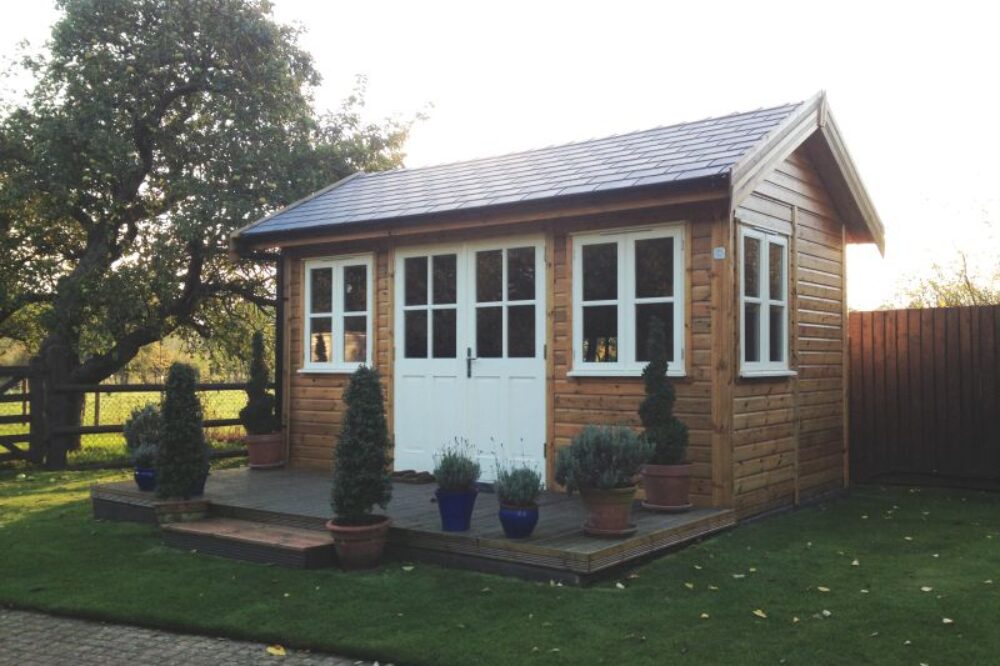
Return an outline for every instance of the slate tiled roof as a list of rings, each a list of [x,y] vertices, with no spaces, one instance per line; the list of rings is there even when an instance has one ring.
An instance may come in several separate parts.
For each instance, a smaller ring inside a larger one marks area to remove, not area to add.
[[[251,236],[369,221],[383,221],[423,214],[469,209],[688,180],[724,174],[800,105],[790,104],[777,107],[494,157],[427,167],[358,174],[341,181],[243,230],[240,235]]]

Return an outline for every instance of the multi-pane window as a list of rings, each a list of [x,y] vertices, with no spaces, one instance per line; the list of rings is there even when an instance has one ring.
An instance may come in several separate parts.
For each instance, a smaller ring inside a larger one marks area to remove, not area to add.
[[[604,234],[582,235],[573,237],[574,333],[574,374],[637,374],[650,358],[649,348],[658,334],[666,350],[671,375],[684,375],[684,262],[683,233],[680,227],[661,228]]]
[[[411,257],[404,259],[404,297],[403,308],[404,342],[403,349],[405,358],[456,358],[457,294],[457,255],[453,253]]]
[[[484,250],[475,252],[475,355],[479,358],[536,358],[536,247],[515,247],[513,248]]]
[[[371,365],[371,349],[372,261],[370,255],[331,259],[305,261],[305,340],[303,369],[310,371],[352,371],[363,364]]]
[[[740,265],[741,343],[741,375],[767,374],[788,371],[788,250],[787,237],[741,226],[740,235],[741,261]]]

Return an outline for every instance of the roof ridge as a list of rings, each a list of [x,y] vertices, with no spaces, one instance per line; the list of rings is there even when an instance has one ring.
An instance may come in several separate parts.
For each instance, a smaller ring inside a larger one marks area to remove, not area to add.
[[[666,125],[659,125],[644,129],[611,134],[532,148],[467,159],[448,162],[444,162],[416,167],[406,167],[373,172],[363,172],[366,178],[375,178],[390,174],[410,173],[437,168],[474,164],[481,162],[528,154],[613,139],[617,139],[657,131],[710,122],[716,122],[726,119],[800,106],[808,100],[796,101],[768,107],[760,107],[756,109],[700,118],[695,120],[683,121]]]

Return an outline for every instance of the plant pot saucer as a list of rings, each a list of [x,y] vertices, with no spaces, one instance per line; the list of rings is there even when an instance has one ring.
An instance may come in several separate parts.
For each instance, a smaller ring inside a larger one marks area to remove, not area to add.
[[[637,525],[633,523],[626,528],[621,530],[614,530],[602,529],[593,527],[588,524],[584,524],[583,529],[586,534],[593,536],[611,538],[628,536],[634,534],[637,530]]]
[[[677,505],[673,506],[667,505],[655,505],[644,501],[642,503],[642,507],[649,510],[665,513],[681,513],[686,512],[693,508],[693,504],[689,503],[682,505]]]

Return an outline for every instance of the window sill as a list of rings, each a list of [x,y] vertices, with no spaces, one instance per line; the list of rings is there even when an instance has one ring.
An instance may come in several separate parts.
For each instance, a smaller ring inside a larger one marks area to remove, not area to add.
[[[741,370],[740,375],[741,378],[749,379],[758,378],[770,378],[793,377],[798,375],[797,371],[793,370]]]
[[[352,374],[365,364],[361,363],[341,366],[317,367],[304,367],[297,370],[297,374]]]
[[[643,369],[623,369],[619,368],[611,369],[591,369],[575,369],[567,372],[567,377],[573,378],[580,377],[631,378],[637,378],[642,376]],[[667,376],[671,378],[682,378],[686,377],[686,372],[680,371],[668,371]]]

